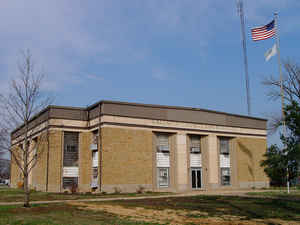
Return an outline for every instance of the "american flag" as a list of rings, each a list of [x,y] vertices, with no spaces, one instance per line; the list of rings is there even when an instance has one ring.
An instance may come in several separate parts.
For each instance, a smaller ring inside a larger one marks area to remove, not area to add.
[[[254,41],[264,40],[270,38],[274,36],[276,32],[275,25],[275,19],[268,24],[264,26],[258,27],[251,29],[252,39]]]

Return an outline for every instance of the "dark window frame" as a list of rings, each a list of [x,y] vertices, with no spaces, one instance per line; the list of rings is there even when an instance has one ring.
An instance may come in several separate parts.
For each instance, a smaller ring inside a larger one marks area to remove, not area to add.
[[[220,145],[220,154],[225,154],[229,155],[230,153],[230,145],[229,141],[230,142],[229,138],[221,138],[219,139]]]
[[[231,164],[230,167],[221,167],[220,165],[220,180],[221,186],[230,186],[231,184]],[[230,138],[226,137],[219,137],[219,155],[223,155],[227,157],[230,157]],[[228,175],[223,175],[223,171],[228,171]]]
[[[63,177],[63,182],[62,180],[64,190],[65,189],[72,188],[73,185],[75,185],[77,189],[78,185],[78,179],[79,181],[78,177]]]
[[[170,168],[168,167],[157,167],[157,184],[158,188],[168,188],[170,185]],[[160,171],[162,170],[166,170],[167,172],[167,184],[162,184],[162,182],[160,182],[160,177],[163,177],[161,176],[160,175]]]
[[[99,137],[99,132],[100,131],[96,130],[92,132],[92,144],[96,144],[97,146]]]
[[[63,159],[63,166],[66,167],[77,167],[79,162],[79,132],[64,132],[64,140]]]
[[[190,153],[197,154],[201,154],[201,137],[198,135],[190,135]]]
[[[98,179],[98,167],[92,167],[92,178],[94,179]]]
[[[222,167],[224,168],[220,168],[221,178],[221,185],[223,186],[227,186],[231,185],[231,173],[230,168],[226,167]],[[228,171],[228,175],[223,175],[223,171]]]
[[[169,136],[171,135],[167,134],[159,133],[156,136],[157,141],[156,142],[156,148],[157,152],[166,153],[170,153],[170,145]],[[162,137],[167,138],[167,144],[165,143],[162,142],[166,140],[161,141]]]

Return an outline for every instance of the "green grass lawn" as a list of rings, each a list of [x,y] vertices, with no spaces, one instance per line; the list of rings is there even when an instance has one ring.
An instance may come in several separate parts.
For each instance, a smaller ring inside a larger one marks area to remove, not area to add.
[[[87,204],[87,206],[65,204],[64,203],[54,204],[34,205],[30,208],[24,208],[21,206],[0,206],[0,224],[57,224],[61,225],[78,224],[167,224],[172,222],[172,219],[166,221],[157,216],[155,220],[151,221],[135,220],[135,212],[128,216],[120,215],[117,207],[121,207],[137,211],[137,210],[144,207],[144,211],[149,210],[153,210],[153,218],[157,212],[168,210],[167,213],[178,212],[178,215],[185,211],[184,217],[181,224],[213,224],[216,219],[221,224],[235,224],[265,224],[300,224],[300,202],[285,200],[266,198],[267,199],[259,198],[238,197],[226,196],[210,196],[200,195],[191,197],[180,197],[152,199],[135,199],[118,201],[77,203],[80,204]],[[117,210],[113,213],[104,211],[102,207],[108,205]],[[93,210],[90,206],[100,207],[98,211]],[[211,218],[214,222],[204,221]],[[195,221],[191,223],[190,220]]]
[[[287,193],[286,189],[282,189],[280,190],[273,191],[255,192],[248,192],[247,195],[252,196],[264,197],[268,197],[284,199],[295,200],[299,200],[300,202],[300,190],[295,190],[297,189],[291,190],[289,194]]]
[[[0,224],[7,224],[14,225],[18,224],[27,225],[87,225],[100,224],[98,225],[115,224],[125,225],[134,224],[139,225],[148,224],[152,224],[150,223],[138,222],[134,221],[129,218],[121,218],[114,214],[103,212],[97,212],[86,210],[78,209],[77,207],[64,204],[52,204],[48,205],[34,205],[30,208],[27,209],[20,206],[0,206]]]
[[[206,214],[209,217],[223,217],[227,215],[242,217],[247,220],[256,219],[265,219],[276,218],[285,220],[298,221],[300,222],[300,201],[295,201],[265,198],[253,198],[229,196],[212,196],[198,195],[200,196],[184,197],[163,198],[155,199],[140,199],[124,201],[117,201],[110,203],[112,204],[121,205],[125,207],[140,207],[163,210],[164,209],[191,210],[195,210]],[[93,202],[90,204],[106,204],[102,202]]]
[[[135,193],[120,193],[112,194],[94,193],[96,194],[88,193],[85,194],[81,193],[70,194],[66,193],[51,193],[36,191],[31,191],[31,193],[30,197],[31,201],[41,201],[62,200],[69,200],[84,199],[99,198],[120,197],[131,197],[144,196],[163,195],[170,194],[172,193],[152,192],[146,192],[141,194]],[[0,188],[0,202],[20,202],[24,200],[24,191],[21,189],[6,188],[8,187],[4,188]]]

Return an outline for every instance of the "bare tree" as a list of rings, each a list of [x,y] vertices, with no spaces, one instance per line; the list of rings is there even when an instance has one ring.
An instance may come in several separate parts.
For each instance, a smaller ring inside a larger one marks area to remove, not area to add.
[[[5,147],[4,149],[2,144],[3,140],[4,136],[5,138],[4,129],[0,127],[0,178],[4,178],[3,177],[4,173],[5,175],[8,174],[9,176],[10,172],[10,167],[7,163],[3,163],[8,159],[4,159],[8,157],[8,152]],[[6,176],[4,176],[4,177],[8,177]],[[5,140],[4,142],[6,142]]]
[[[2,159],[6,153],[5,149],[0,149],[0,159]],[[0,135],[1,135],[1,134],[0,133]]]
[[[9,179],[10,171],[10,161],[7,159],[0,159],[0,180],[1,178],[4,179]]]
[[[34,62],[31,54],[29,50],[21,52],[21,59],[18,63],[19,76],[14,79],[12,79],[9,88],[9,92],[6,94],[0,94],[0,109],[1,107],[0,116],[1,117],[0,124],[0,149],[10,152],[12,163],[15,163],[21,172],[23,179],[23,185],[25,194],[24,201],[24,207],[30,207],[30,193],[28,181],[29,175],[37,163],[43,150],[41,147],[42,143],[47,141],[46,134],[42,135],[34,142],[32,136],[33,132],[29,127],[32,117],[52,102],[52,98],[43,93],[41,86],[45,76],[43,72],[36,72]],[[19,143],[13,146],[11,144],[10,134],[16,128],[21,129],[21,135],[19,138]]]
[[[285,73],[283,76],[283,83],[284,99],[287,104],[289,104],[295,101],[299,103],[300,103],[300,67],[295,63],[289,60],[289,61],[284,62]],[[281,98],[280,86],[280,82],[279,78],[275,78],[274,76],[270,76],[270,77],[265,78],[262,83],[269,88],[269,90],[267,94],[270,100],[274,100],[275,101]],[[270,119],[269,122],[269,131],[271,132],[275,132],[282,123],[282,116],[279,114],[273,114]]]

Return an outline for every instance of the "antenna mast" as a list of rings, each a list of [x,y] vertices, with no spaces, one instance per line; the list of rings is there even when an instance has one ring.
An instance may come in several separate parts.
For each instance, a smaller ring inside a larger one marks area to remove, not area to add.
[[[247,103],[248,115],[251,115],[251,110],[250,95],[249,80],[248,69],[248,65],[247,50],[246,45],[245,26],[245,20],[243,6],[243,0],[237,0],[237,5],[238,13],[240,17],[241,25],[242,43],[244,59],[245,77],[246,83],[246,87]]]

